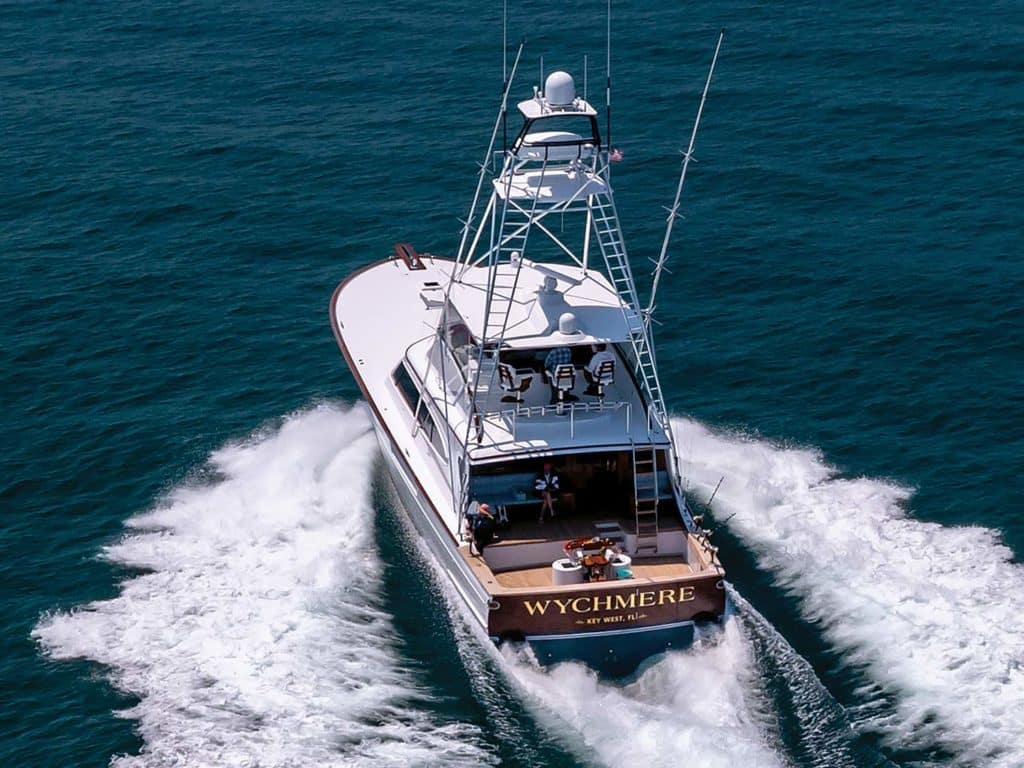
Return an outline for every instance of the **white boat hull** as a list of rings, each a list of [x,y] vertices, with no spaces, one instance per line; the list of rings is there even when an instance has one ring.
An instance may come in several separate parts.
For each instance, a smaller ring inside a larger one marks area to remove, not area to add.
[[[483,588],[454,546],[449,532],[438,524],[436,515],[425,498],[408,467],[395,449],[395,445],[387,431],[374,416],[373,421],[384,462],[400,500],[410,521],[433,556],[440,569],[444,572],[475,620],[486,630],[488,607],[490,596]]]

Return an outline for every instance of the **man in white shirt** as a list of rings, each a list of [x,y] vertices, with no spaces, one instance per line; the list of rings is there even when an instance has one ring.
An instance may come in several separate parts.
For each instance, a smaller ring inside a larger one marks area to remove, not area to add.
[[[535,490],[540,496],[542,500],[539,523],[543,523],[545,510],[547,510],[552,518],[555,516],[555,511],[553,506],[554,496],[560,492],[560,481],[558,476],[555,472],[552,463],[546,461],[543,466],[543,471],[535,478]]]
[[[607,344],[601,343],[596,345],[594,353],[584,370],[584,375],[589,385],[586,394],[591,395],[597,395],[598,393],[595,378],[597,372],[602,363],[609,361],[614,365],[615,358],[615,354],[607,349]]]

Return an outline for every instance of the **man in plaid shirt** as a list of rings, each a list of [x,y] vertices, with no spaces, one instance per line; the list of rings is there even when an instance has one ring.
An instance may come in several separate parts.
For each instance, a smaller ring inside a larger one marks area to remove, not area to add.
[[[558,401],[558,391],[555,386],[554,377],[554,372],[558,365],[567,365],[572,363],[572,355],[569,347],[564,346],[553,348],[549,351],[544,360],[544,369],[548,377],[548,381],[552,389],[551,400],[552,405]],[[569,401],[577,399],[574,395],[567,393],[565,399]]]

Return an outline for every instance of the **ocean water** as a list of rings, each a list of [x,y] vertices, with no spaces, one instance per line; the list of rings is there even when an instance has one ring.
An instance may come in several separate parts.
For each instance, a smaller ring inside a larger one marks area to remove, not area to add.
[[[657,353],[690,488],[702,500],[724,478],[711,510],[736,605],[732,622],[617,686],[570,664],[544,673],[513,652],[486,650],[409,531],[380,465],[367,415],[328,328],[327,302],[338,281],[404,239],[434,253],[454,252],[501,89],[501,3],[68,3],[0,2],[0,328],[3,393],[0,766],[386,766],[395,765],[994,766],[1024,766],[1024,488],[1020,479],[1024,449],[1024,231],[1024,12],[1019,3],[706,4],[613,4],[613,141],[625,154],[613,178],[634,264],[655,255],[718,29],[727,31],[658,305]],[[544,68],[588,69],[591,99],[603,100],[604,3],[510,3],[510,40],[528,39],[514,97],[524,99]]]

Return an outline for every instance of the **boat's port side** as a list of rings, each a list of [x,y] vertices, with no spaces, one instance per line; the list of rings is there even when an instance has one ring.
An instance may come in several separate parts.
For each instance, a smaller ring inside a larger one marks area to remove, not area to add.
[[[446,571],[453,586],[460,594],[466,606],[482,626],[486,627],[490,595],[480,580],[479,576],[460,553],[450,533],[443,525],[403,460],[395,450],[387,432],[377,425],[377,433],[384,461],[395,487],[412,523],[435,558],[440,567]]]

